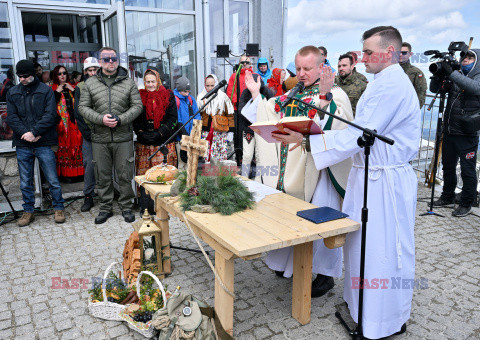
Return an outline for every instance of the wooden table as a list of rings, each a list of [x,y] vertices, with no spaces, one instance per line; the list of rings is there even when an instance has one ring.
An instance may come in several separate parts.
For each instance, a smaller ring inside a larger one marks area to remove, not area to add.
[[[264,252],[294,245],[293,283],[292,292],[292,316],[302,324],[310,323],[312,263],[313,241],[323,238],[326,245],[331,248],[343,246],[346,234],[358,230],[360,226],[357,222],[346,218],[319,224],[315,224],[297,216],[297,211],[317,207],[311,204],[284,193],[279,193],[267,196],[256,204],[255,208],[227,216],[216,214],[205,214],[187,211],[185,215],[194,232],[215,251],[215,268],[224,284],[230,291],[234,293],[234,258],[240,258],[247,260],[257,258]],[[170,257],[168,215],[176,216],[183,220],[183,214],[178,202],[170,204],[171,198],[157,198],[157,193],[169,193],[171,185],[148,184],[144,182],[143,186],[152,198],[156,198],[156,211],[162,227],[162,243],[165,247],[164,254]],[[215,310],[225,330],[229,333],[233,334],[233,297],[224,291],[217,280],[215,280]],[[164,263],[164,270],[170,272],[172,267],[168,258]],[[134,179],[140,184],[143,178],[139,176]]]

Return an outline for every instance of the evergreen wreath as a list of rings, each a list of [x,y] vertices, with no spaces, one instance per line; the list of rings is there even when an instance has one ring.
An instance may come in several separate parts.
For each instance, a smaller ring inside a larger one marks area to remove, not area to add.
[[[184,211],[190,210],[193,205],[211,205],[215,211],[223,215],[230,215],[254,206],[253,194],[248,190],[246,186],[242,184],[239,178],[231,175],[232,174],[217,176],[204,176],[199,173],[197,176],[197,184],[189,188],[186,187],[186,171],[181,171],[176,179],[180,182],[179,192],[180,190],[180,203]]]

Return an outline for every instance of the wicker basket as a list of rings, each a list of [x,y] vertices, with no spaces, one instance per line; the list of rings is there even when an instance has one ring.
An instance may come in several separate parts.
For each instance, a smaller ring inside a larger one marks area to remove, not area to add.
[[[132,317],[123,310],[118,313],[121,319],[127,322],[129,328],[136,331],[144,336],[148,338],[152,338],[156,333],[156,329],[151,325],[151,321],[146,323],[134,321]],[[140,294],[140,281],[141,277],[145,274],[151,276],[155,281],[161,290],[164,306],[166,302],[166,295],[165,290],[162,284],[156,276],[152,272],[148,271],[143,271],[139,273],[136,284],[137,295],[140,299],[141,292]]]
[[[112,269],[114,265],[122,265],[118,262],[114,262],[109,265],[105,271],[103,278],[102,287],[103,301],[99,302],[92,302],[91,297],[89,297],[88,306],[89,311],[92,316],[103,319],[107,320],[116,321],[122,321],[122,318],[120,318],[119,314],[122,310],[126,308],[126,305],[122,305],[117,303],[109,302],[107,299],[106,292],[104,288],[104,285],[107,279],[108,275]]]

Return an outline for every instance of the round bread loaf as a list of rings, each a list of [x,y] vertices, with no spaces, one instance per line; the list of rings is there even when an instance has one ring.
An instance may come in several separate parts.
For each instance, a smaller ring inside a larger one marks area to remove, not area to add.
[[[152,182],[165,182],[174,180],[177,172],[177,168],[171,165],[157,165],[148,170],[145,174],[145,180]]]

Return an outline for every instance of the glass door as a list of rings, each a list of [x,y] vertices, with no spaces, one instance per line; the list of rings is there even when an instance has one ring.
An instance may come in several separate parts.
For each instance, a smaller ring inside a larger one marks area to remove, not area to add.
[[[124,67],[128,70],[128,61],[126,37],[125,18],[125,10],[123,1],[118,1],[113,4],[111,8],[106,11],[102,14],[103,34],[103,45],[112,47],[118,51],[118,55],[120,62],[120,66]]]
[[[51,70],[58,65],[65,66],[69,72],[75,71],[81,71],[83,67],[83,62],[86,58],[95,54],[101,47],[101,33],[100,16],[90,16],[70,14],[46,13],[22,11],[21,15],[25,47],[25,54],[26,58],[40,64],[44,71]]]

